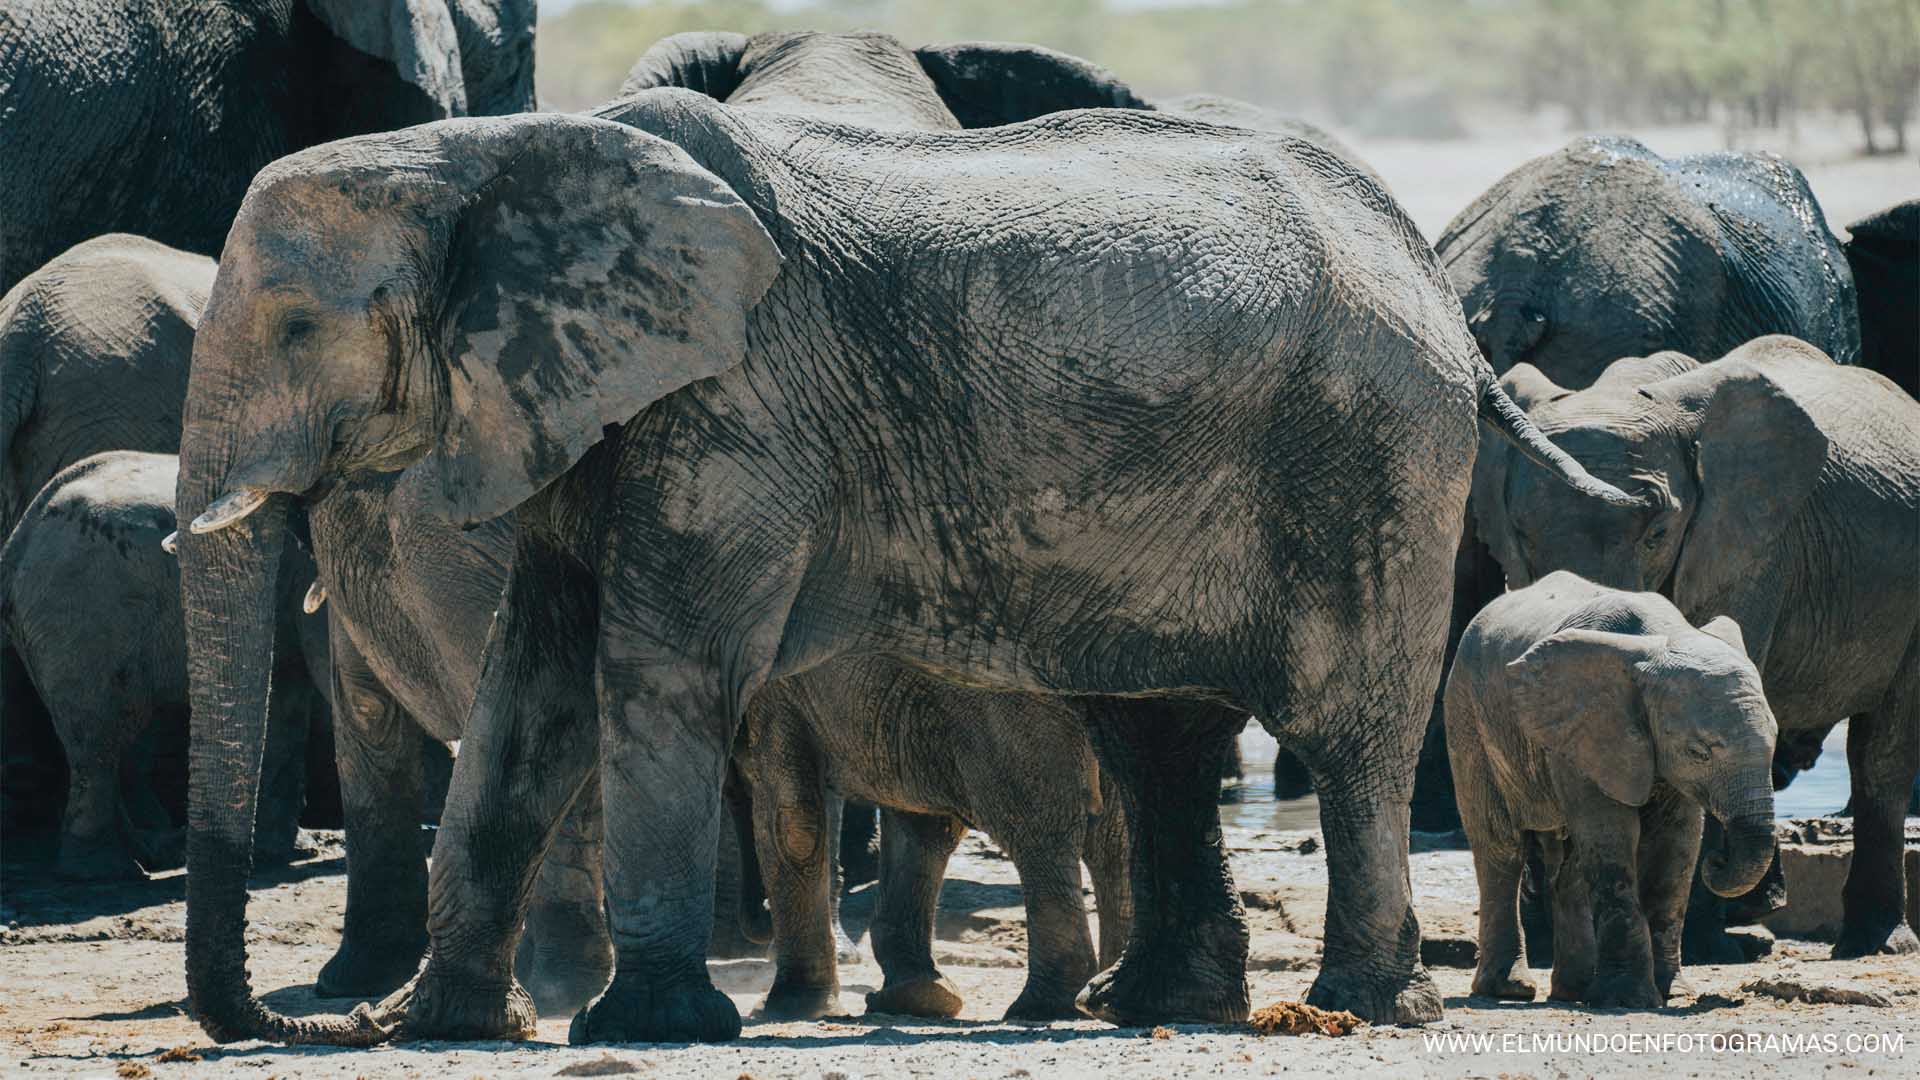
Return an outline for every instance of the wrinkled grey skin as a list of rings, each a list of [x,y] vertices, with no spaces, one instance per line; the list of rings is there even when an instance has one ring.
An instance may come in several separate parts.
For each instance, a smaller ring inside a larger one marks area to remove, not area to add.
[[[1570,390],[1588,386],[1617,358],[1674,350],[1695,356],[1720,356],[1761,334],[1790,334],[1810,342],[1841,363],[1855,363],[1861,345],[1852,273],[1801,172],[1772,154],[1716,153],[1668,159],[1625,137],[1582,137],[1511,172],[1455,217],[1434,244],[1482,352],[1497,374],[1527,362]],[[1498,570],[1470,534],[1456,569],[1453,641],[1471,616],[1501,591]],[[1437,701],[1416,802],[1416,827],[1450,828],[1444,776],[1434,775],[1442,729]]]
[[[1920,404],[1874,372],[1840,366],[1798,339],[1766,336],[1706,365],[1674,352],[1621,360],[1587,391],[1563,390],[1527,364],[1510,371],[1503,382],[1546,432],[1642,502],[1638,508],[1596,508],[1559,498],[1547,477],[1490,444],[1475,466],[1473,499],[1478,529],[1516,589],[1553,569],[1567,569],[1618,588],[1660,591],[1694,622],[1730,615],[1741,627],[1784,738],[1850,717],[1848,754],[1855,816],[1855,852],[1844,894],[1844,926],[1835,955],[1916,951],[1914,932],[1902,923],[1902,815],[1920,763],[1920,589]]]
[[[87,458],[59,473],[33,501],[0,554],[0,637],[20,654],[29,677],[48,707],[69,764],[70,783],[55,872],[77,880],[133,879],[178,864],[181,836],[140,770],[141,757],[127,755],[143,739],[181,738],[187,726],[188,689],[178,569],[159,541],[174,529],[173,494],[178,480],[176,456],[111,451]],[[325,628],[301,615],[301,601],[315,568],[300,545],[287,545],[274,639],[277,656],[258,823],[262,861],[285,862],[296,854],[297,825],[304,797],[307,701],[319,690],[309,672],[326,672]]]
[[[9,107],[0,113],[0,292],[75,243],[113,231],[134,233],[189,251],[216,256],[253,173],[283,154],[340,137],[454,116],[498,114],[532,109],[534,0],[39,0],[0,9],[0,87],[5,87]]]
[[[1862,343],[1861,364],[1891,379],[1911,396],[1920,397],[1920,318],[1916,318],[1916,297],[1920,297],[1920,198],[1889,207],[1851,224],[1844,250],[1853,275],[1858,296]]]
[[[722,774],[745,705],[762,685],[846,655],[886,655],[985,687],[1128,697],[1091,726],[1133,793],[1135,924],[1124,957],[1088,988],[1087,1007],[1112,1018],[1244,1017],[1246,927],[1225,865],[1212,784],[1168,785],[1175,768],[1216,779],[1225,742],[1254,713],[1316,769],[1333,881],[1325,964],[1309,1000],[1379,1019],[1430,1020],[1440,1001],[1419,963],[1405,867],[1405,795],[1445,636],[1448,578],[1481,414],[1595,497],[1624,499],[1547,443],[1495,385],[1426,246],[1387,196],[1325,150],[1140,112],[1088,110],[984,132],[881,132],[726,106],[685,90],[660,88],[609,106],[603,118],[539,116],[447,122],[303,152],[262,171],[236,223],[196,346],[178,502],[195,530],[181,539],[196,711],[196,830],[190,837],[189,989],[211,1035],[367,1041],[388,1035],[524,1036],[532,1015],[509,962],[538,859],[554,825],[598,770],[607,796],[606,871],[617,956],[614,982],[573,1024],[577,1041],[733,1038],[740,1018],[704,967]],[[240,880],[265,675],[255,642],[290,500],[369,469],[417,476],[427,505],[461,525],[516,511],[516,552],[433,858],[430,959],[408,994],[340,1022],[277,1019],[246,994]],[[594,710],[568,704],[578,686],[596,687]]]
[[[1679,974],[1681,931],[1701,838],[1702,810],[1723,824],[1722,847],[1706,854],[1706,878],[1719,896],[1738,896],[1757,884],[1774,857],[1771,764],[1777,728],[1737,624],[1723,615],[1696,629],[1664,597],[1605,588],[1561,570],[1495,600],[1468,625],[1445,689],[1449,749],[1480,890],[1479,962],[1472,986],[1476,995],[1525,1000],[1535,997],[1520,936],[1517,898],[1528,833],[1539,834],[1555,873],[1555,945],[1551,997],[1602,1006],[1655,1007],[1663,1004]]]
[[[1121,797],[1097,765],[1082,709],[1055,698],[958,687],[890,660],[852,657],[782,681],[757,694],[746,713],[741,767],[752,783],[756,838],[772,912],[777,973],[761,1012],[771,1018],[811,1018],[839,1012],[827,806],[828,792],[884,808],[879,895],[872,926],[874,952],[886,978],[882,988],[866,996],[869,1012],[951,1017],[964,1001],[934,965],[931,939],[945,864],[968,826],[985,831],[1015,864],[1027,900],[1028,983],[1006,1014],[1009,1018],[1039,1020],[1079,1016],[1074,1001],[1098,965],[1081,898],[1081,857],[1092,871],[1101,915],[1101,961],[1116,961],[1131,921],[1127,833]]]
[[[1513,171],[1456,217],[1435,244],[1481,350],[1498,374],[1526,361],[1569,389],[1588,387],[1615,359],[1672,349],[1706,357],[1722,355],[1754,337],[1776,332],[1801,337],[1844,365],[1858,361],[1860,342],[1852,275],[1800,171],[1771,154],[1719,153],[1665,159],[1629,137],[1582,137]]]
[[[0,538],[9,533],[28,503],[54,474],[89,455],[119,449],[173,454],[178,448],[192,337],[214,277],[215,262],[134,236],[116,234],[85,241],[46,264],[0,299]]]
[[[1385,189],[1386,183],[1357,153],[1325,129],[1299,118],[1285,115],[1236,99],[1208,93],[1193,93],[1155,102],[1152,107],[1166,113],[1211,123],[1293,136],[1315,143],[1338,155]]]

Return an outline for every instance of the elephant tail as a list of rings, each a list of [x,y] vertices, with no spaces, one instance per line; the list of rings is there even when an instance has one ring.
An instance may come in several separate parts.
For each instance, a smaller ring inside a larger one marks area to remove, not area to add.
[[[1527,457],[1553,474],[1576,491],[1615,506],[1638,507],[1643,505],[1642,501],[1593,476],[1577,461],[1547,438],[1501,387],[1488,368],[1478,397],[1478,415],[1480,420],[1510,441]]]

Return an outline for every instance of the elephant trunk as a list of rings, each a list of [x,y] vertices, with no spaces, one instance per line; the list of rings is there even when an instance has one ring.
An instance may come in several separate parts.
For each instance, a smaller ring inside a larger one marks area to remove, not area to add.
[[[363,1008],[348,1018],[299,1021],[274,1014],[253,996],[249,982],[245,941],[247,891],[266,730],[279,592],[276,581],[286,540],[289,495],[265,496],[242,520],[216,531],[181,530],[178,541],[192,705],[187,853],[187,978],[190,1001],[199,1023],[218,1042],[260,1037],[278,1041],[367,1045],[387,1037]],[[234,438],[224,425],[201,425],[189,416],[175,503],[180,522],[204,519],[211,504],[218,505],[232,463]]]
[[[1702,864],[1702,880],[1718,897],[1735,898],[1745,895],[1759,884],[1772,863],[1775,853],[1772,796],[1769,777],[1763,775],[1745,789],[1758,794],[1749,794],[1737,813],[1716,813],[1722,824],[1720,845],[1706,854]]]

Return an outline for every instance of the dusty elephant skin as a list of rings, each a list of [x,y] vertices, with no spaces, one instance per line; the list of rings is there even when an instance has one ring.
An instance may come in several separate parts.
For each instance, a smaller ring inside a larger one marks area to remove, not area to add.
[[[1809,341],[1840,363],[1855,363],[1862,347],[1853,276],[1802,173],[1771,154],[1717,153],[1666,159],[1629,137],[1583,137],[1515,169],[1455,217],[1434,244],[1477,343],[1497,374],[1527,362],[1564,388],[1584,389],[1614,360],[1672,349],[1694,356],[1720,356],[1758,335],[1787,334]],[[1469,525],[1458,563],[1449,656],[1468,620],[1502,591],[1499,570]],[[1441,830],[1453,827],[1438,700],[1416,799],[1416,827]]]
[[[1528,833],[1538,834],[1553,873],[1556,910],[1552,997],[1603,1006],[1657,1007],[1666,1001],[1680,972],[1680,942],[1689,889],[1699,852],[1703,809],[1723,825],[1724,846],[1705,860],[1709,885],[1721,896],[1737,896],[1754,887],[1773,858],[1771,764],[1777,728],[1737,624],[1723,616],[1695,629],[1657,593],[1620,593],[1561,570],[1492,603],[1470,623],[1446,685],[1448,743],[1481,896],[1476,995],[1531,1000],[1537,991],[1527,977],[1516,904]]]
[[[1674,352],[1618,361],[1592,388],[1570,392],[1525,364],[1502,381],[1545,431],[1641,501],[1639,507],[1598,509],[1559,498],[1552,479],[1490,444],[1475,467],[1473,496],[1478,528],[1516,589],[1557,568],[1618,588],[1660,591],[1692,621],[1729,616],[1738,622],[1783,734],[1825,729],[1847,716],[1856,852],[1845,889],[1845,926],[1834,952],[1843,957],[1920,949],[1902,918],[1902,819],[1920,762],[1920,616],[1911,600],[1920,593],[1920,405],[1877,373],[1835,365],[1816,349],[1796,339],[1767,336],[1707,364]]]
[[[534,0],[159,0],[139,4],[99,0],[39,0],[10,8],[0,27],[0,85],[8,88],[9,108],[0,114],[0,220],[7,222],[0,254],[0,292],[75,243],[109,232],[130,232],[201,254],[216,255],[253,174],[278,156],[328,140],[453,116],[502,114],[533,109]]]
[[[71,775],[56,869],[63,877],[85,880],[135,879],[178,863],[180,836],[141,768],[143,737],[164,742],[184,737],[188,692],[178,569],[159,541],[174,531],[175,456],[123,451],[94,455],[60,472],[32,502],[0,555],[0,640],[19,653],[33,685],[48,705]],[[281,864],[297,856],[297,823],[303,806],[308,713],[323,699],[309,671],[326,672],[325,634],[319,625],[303,625],[299,599],[314,575],[312,559],[298,544],[286,548],[280,616],[274,629],[276,664],[258,828],[262,861]],[[128,802],[123,802],[122,766],[128,776]]]
[[[1125,739],[1148,747],[1187,728],[1157,695],[1199,696],[1267,718],[1318,770],[1336,895],[1315,1003],[1403,1021],[1436,1016],[1439,1002],[1419,965],[1405,876],[1405,790],[1445,631],[1447,577],[1480,412],[1596,497],[1621,498],[1551,447],[1493,384],[1423,243],[1384,195],[1327,152],[1138,112],[1072,113],[986,133],[884,133],[728,108],[683,90],[650,90],[591,117],[458,121],[344,142],[283,160],[259,176],[230,240],[196,349],[179,504],[194,523],[182,544],[197,714],[196,769],[244,776],[263,672],[252,641],[292,495],[356,470],[406,468],[424,477],[428,501],[459,524],[518,509],[514,572],[495,628],[432,869],[432,952],[403,1014],[410,1034],[524,1034],[507,957],[541,847],[592,764],[569,750],[599,725],[617,975],[573,1026],[578,1040],[728,1039],[740,1021],[703,964],[721,773],[743,705],[761,684],[847,653],[891,654],[976,683],[1037,691],[1146,695],[1113,707]],[[1122,962],[1092,984],[1089,1006],[1110,1016],[1245,1016],[1245,929],[1206,815],[1171,813],[1134,832],[1136,926]],[[378,1038],[395,1013],[313,1024],[276,1021],[247,996],[238,933],[248,792],[213,781],[190,843],[189,989],[216,1037]],[[553,707],[563,687],[598,684],[598,716]],[[1182,927],[1173,945],[1141,928]]]
[[[1101,916],[1100,962],[1116,961],[1131,922],[1124,798],[1096,764],[1082,706],[1063,699],[956,687],[904,665],[875,658],[850,658],[781,681],[756,695],[745,718],[744,770],[752,780],[758,848],[767,877],[778,972],[760,1014],[805,1019],[837,1011],[840,993],[830,921],[833,916],[825,794],[829,789],[884,808],[879,897],[872,928],[874,954],[886,976],[885,985],[868,996],[868,1011],[952,1017],[964,1002],[934,964],[932,950],[934,911],[949,859],[969,825],[988,833],[1015,864],[1028,905],[1029,983],[1007,1011],[1007,1018],[1041,1020],[1078,1017],[1074,999],[1097,968],[1081,897],[1081,860],[1092,870]]]

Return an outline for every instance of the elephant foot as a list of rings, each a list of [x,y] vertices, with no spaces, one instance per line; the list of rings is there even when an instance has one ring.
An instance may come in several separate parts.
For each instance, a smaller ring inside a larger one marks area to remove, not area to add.
[[[147,876],[131,847],[117,837],[101,839],[84,839],[67,836],[62,838],[55,867],[55,875],[64,880],[85,882],[144,881]]]
[[[1589,987],[1584,1001],[1590,1006],[1606,1008],[1660,1008],[1665,1002],[1650,977],[1634,975],[1597,977]]]
[[[1405,976],[1364,972],[1357,969],[1323,968],[1304,999],[1306,1004],[1334,1011],[1350,1011],[1372,1024],[1414,1026],[1441,1020],[1443,1012],[1441,995],[1424,968],[1416,963],[1410,973]]]
[[[839,964],[856,964],[862,961],[863,955],[857,942],[845,932],[836,918],[833,927],[836,959]]]
[[[824,985],[800,983],[776,977],[774,984],[754,1015],[757,1019],[773,1021],[801,1021],[841,1014],[840,989],[837,980]]]
[[[731,1000],[707,983],[655,989],[637,986],[637,980],[616,978],[611,986],[574,1018],[568,1032],[571,1045],[614,1042],[630,1043],[706,1043],[730,1041],[740,1036],[741,1016]]]
[[[379,1025],[393,1028],[397,1040],[522,1041],[535,1037],[537,1016],[532,999],[524,988],[512,981],[478,980],[436,972],[430,958],[425,970],[379,1004],[373,1011]]]
[[[185,830],[171,827],[136,831],[135,841],[139,862],[150,874],[182,867],[185,860]]]
[[[1504,1000],[1533,1001],[1537,994],[1537,988],[1531,980],[1511,970],[1503,972],[1476,972],[1470,993],[1474,996]]]
[[[1697,989],[1678,971],[1663,971],[1656,967],[1655,976],[1655,985],[1661,996],[1663,1003],[1675,997],[1697,997]]]
[[[1029,984],[1003,1014],[1003,1019],[1013,1021],[1047,1022],[1058,1020],[1076,1020],[1084,1017],[1073,995],[1063,993],[1058,990],[1040,990]]]
[[[1920,939],[1905,921],[1894,921],[1890,925],[1882,924],[1855,931],[1852,927],[1844,928],[1832,951],[1831,959],[1850,959],[1876,955],[1912,955],[1920,952]]]
[[[420,970],[420,960],[426,951],[426,935],[423,928],[403,940],[369,941],[366,935],[347,934],[336,952],[327,962],[313,985],[317,997],[371,999],[386,995],[405,984]]]
[[[891,1014],[935,1018],[950,1018],[956,1016],[964,1004],[964,1000],[947,979],[936,974],[898,983],[890,982],[880,989],[866,995],[866,1011],[870,1014]]]
[[[1243,964],[1231,970],[1197,970],[1192,962],[1178,962],[1172,957],[1139,957],[1130,949],[1115,966],[1096,975],[1078,997],[1078,1008],[1086,1014],[1118,1026],[1145,1026],[1169,1022],[1234,1023],[1245,1021],[1250,1013],[1250,995]]]

